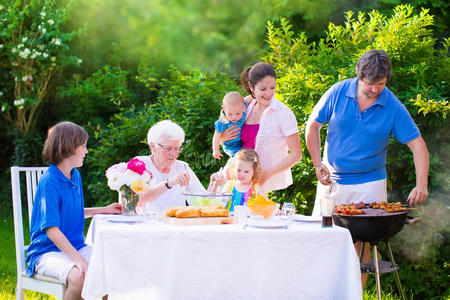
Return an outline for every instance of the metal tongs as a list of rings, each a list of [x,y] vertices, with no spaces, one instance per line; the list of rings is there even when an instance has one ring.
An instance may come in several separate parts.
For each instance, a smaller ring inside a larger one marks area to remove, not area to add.
[[[185,188],[185,192],[186,194],[190,194],[189,189],[189,181]],[[189,174],[187,168],[187,164],[184,164],[184,168],[187,176],[188,175],[189,177]]]

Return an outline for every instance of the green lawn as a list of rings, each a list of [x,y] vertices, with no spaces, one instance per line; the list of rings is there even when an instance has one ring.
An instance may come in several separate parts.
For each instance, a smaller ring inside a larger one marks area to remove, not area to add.
[[[0,216],[0,299],[15,299],[16,275],[15,249],[14,242],[14,229],[12,216]],[[34,292],[26,291],[25,299],[55,299],[55,297],[49,296]],[[363,299],[368,300],[377,299],[375,290],[368,290],[370,291],[365,291]],[[383,300],[396,300],[400,298],[387,294],[383,295]]]
[[[12,216],[3,216],[0,217],[0,293],[0,299],[15,299],[16,275],[15,244],[14,237],[14,228]],[[25,299],[56,299],[53,297],[30,291],[26,291],[25,295]],[[28,228],[26,228],[27,233],[28,235]]]

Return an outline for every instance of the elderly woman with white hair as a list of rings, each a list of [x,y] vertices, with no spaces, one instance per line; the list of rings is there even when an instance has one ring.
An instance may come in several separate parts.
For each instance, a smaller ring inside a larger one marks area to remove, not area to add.
[[[185,205],[185,199],[182,193],[186,191],[205,194],[206,190],[187,163],[183,161],[177,160],[179,154],[185,138],[185,134],[182,128],[177,124],[169,120],[163,120],[153,125],[149,130],[147,136],[147,141],[151,151],[150,156],[143,156],[137,157],[146,164],[146,168],[153,174],[153,178],[151,182],[151,189],[145,192],[140,195],[140,204],[144,204],[149,202],[151,209],[162,212],[168,207]]]

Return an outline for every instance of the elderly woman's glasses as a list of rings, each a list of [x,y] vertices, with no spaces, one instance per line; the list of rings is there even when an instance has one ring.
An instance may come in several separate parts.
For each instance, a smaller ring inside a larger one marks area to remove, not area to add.
[[[182,151],[182,147],[173,147],[175,148],[163,146],[162,144],[158,143],[158,144],[165,152],[170,153],[177,152],[175,153],[180,153]]]

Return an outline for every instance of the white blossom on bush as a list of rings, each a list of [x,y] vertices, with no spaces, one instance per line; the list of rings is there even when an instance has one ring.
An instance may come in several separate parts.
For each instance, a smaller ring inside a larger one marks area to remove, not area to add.
[[[20,99],[18,99],[14,101],[14,104],[15,106],[20,108],[21,106],[22,108],[25,102],[26,101],[22,98]]]

